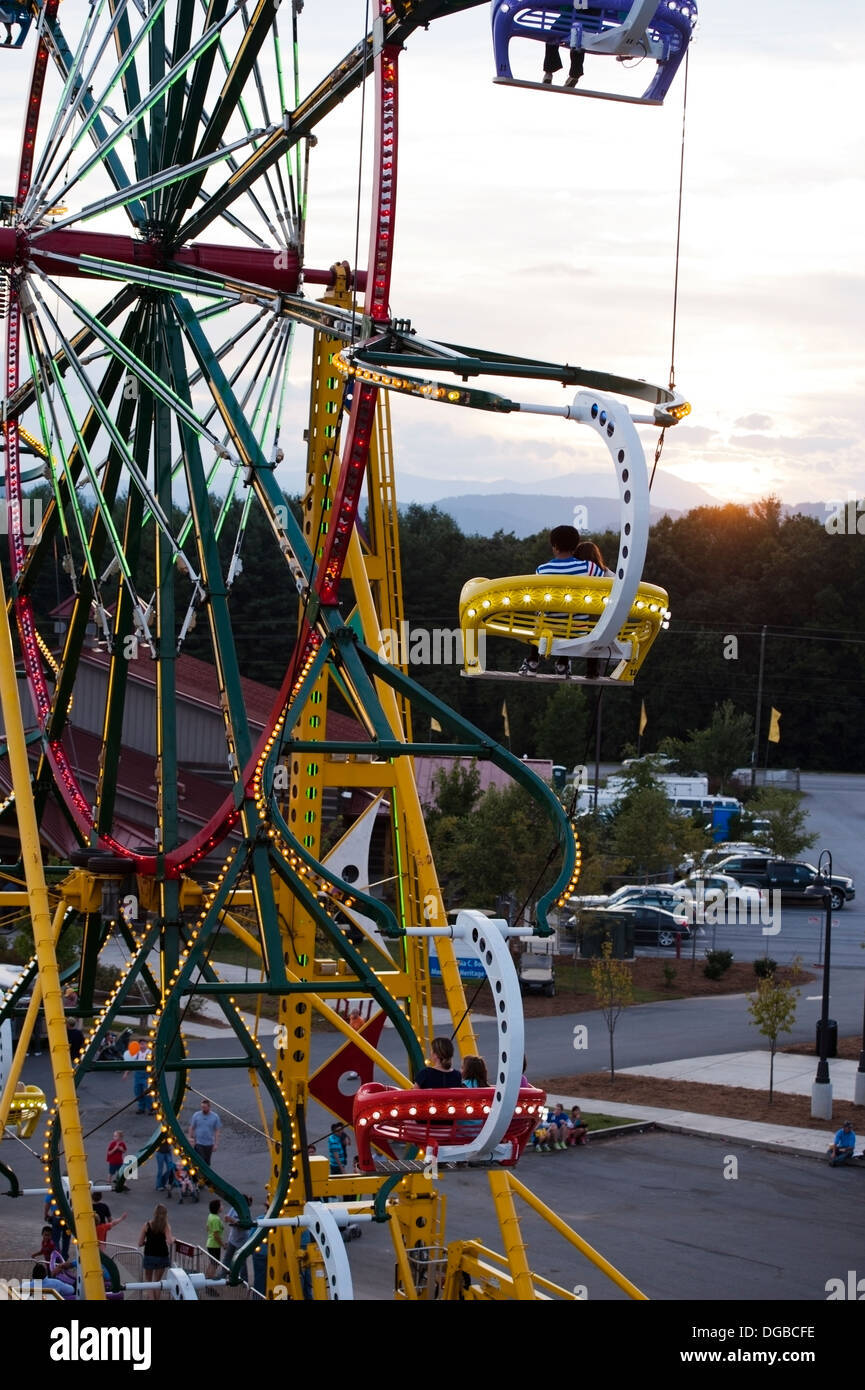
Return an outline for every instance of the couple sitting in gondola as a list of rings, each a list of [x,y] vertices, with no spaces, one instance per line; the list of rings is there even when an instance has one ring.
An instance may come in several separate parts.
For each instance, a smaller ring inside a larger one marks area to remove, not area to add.
[[[578,530],[572,525],[564,524],[551,529],[549,541],[553,554],[553,558],[540,564],[535,571],[539,574],[560,575],[579,575],[594,577],[610,576],[612,572],[607,568],[598,546],[592,542],[581,541]],[[538,648],[532,645],[520,668],[520,675],[531,675],[538,671],[540,657]],[[590,679],[597,679],[603,676],[606,663],[601,659],[588,659],[586,665],[586,676]],[[570,660],[560,655],[555,662],[555,675],[566,676],[570,675]]]

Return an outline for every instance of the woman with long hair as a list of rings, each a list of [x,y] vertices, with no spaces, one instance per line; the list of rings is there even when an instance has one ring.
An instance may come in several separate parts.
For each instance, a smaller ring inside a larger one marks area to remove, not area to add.
[[[463,1059],[461,1071],[463,1086],[471,1088],[485,1088],[489,1086],[486,1065],[482,1057],[473,1055],[468,1055]]]
[[[160,1280],[164,1271],[170,1264],[170,1248],[173,1242],[173,1237],[168,1220],[167,1208],[161,1204],[157,1204],[152,1217],[143,1227],[138,1242],[139,1247],[143,1247],[142,1267],[145,1281],[152,1282]],[[149,1296],[153,1301],[159,1297],[160,1290],[154,1290]]]

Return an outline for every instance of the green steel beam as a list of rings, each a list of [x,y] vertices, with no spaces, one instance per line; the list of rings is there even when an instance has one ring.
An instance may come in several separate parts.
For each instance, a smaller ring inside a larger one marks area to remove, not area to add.
[[[132,147],[137,179],[141,181],[149,172],[148,142],[144,122],[140,121],[131,134]],[[136,67],[134,63],[127,66],[122,73],[121,82],[127,114],[138,107],[141,101],[141,91]],[[131,45],[132,39],[127,10],[125,6],[118,22],[115,40],[118,62]],[[111,0],[112,15],[117,12],[117,0]],[[144,210],[142,206],[140,219],[144,222]]]
[[[373,70],[374,39],[371,33],[347,55],[291,113],[286,113],[286,128],[268,137],[240,168],[177,231],[177,244],[199,237],[212,220],[225,210],[291,148],[311,135],[318,123],[348,96]],[[431,21],[477,7],[483,0],[420,0],[394,7],[394,13],[386,19],[383,28],[383,43],[399,47],[419,28],[428,26]]]
[[[158,785],[159,807],[158,817],[159,851],[164,853],[176,848],[179,842],[178,821],[178,788],[176,708],[176,637],[175,592],[176,578],[173,551],[160,529],[156,535],[156,636],[158,652],[157,669]],[[162,400],[153,400],[153,419],[154,493],[163,512],[170,517],[172,504],[172,451],[171,420],[167,406]],[[161,308],[157,303],[155,307],[155,332],[150,347],[150,369],[163,382],[168,380],[168,365]],[[176,898],[177,883],[162,885],[166,893]],[[170,917],[174,915],[170,905],[163,903],[163,914]]]
[[[198,60],[189,85],[186,104],[174,154],[174,162],[183,165],[191,161],[204,117],[204,105],[217,50],[213,44]],[[184,210],[180,196],[182,190],[178,186],[171,190],[165,206],[165,215],[168,225],[172,229]],[[205,30],[222,19],[227,11],[227,0],[210,0],[204,22]]]
[[[214,108],[211,112],[195,153],[196,158],[211,153],[217,149],[232,116],[242,98],[242,93],[269,33],[281,0],[257,0],[256,6]],[[194,174],[184,185],[182,199],[172,206],[172,218],[181,215],[197,197],[203,182],[203,174]]]
[[[254,484],[260,496],[266,498],[271,508],[281,508],[280,516],[285,515],[284,528],[293,551],[308,577],[312,570],[312,557],[302,532],[288,508],[259,443],[238,405],[235,395],[218,359],[213,352],[188,300],[179,295],[174,298],[174,309],[183,325],[190,345],[202,371],[220,415],[246,465],[254,471]]]
[[[47,21],[51,39],[51,48],[55,63],[64,79],[68,79],[74,57],[66,42],[61,26],[56,18]],[[97,145],[101,145],[108,140],[108,133],[99,116],[97,104],[89,90],[82,99],[82,108],[87,117],[92,136]],[[117,189],[128,187],[131,181],[114,149],[110,148],[105,153],[104,164],[111,181]],[[146,218],[142,203],[127,204],[127,212],[134,225],[140,226]],[[80,88],[80,81],[74,93]]]
[[[252,742],[247,718],[239,668],[228,606],[228,598],[214,530],[213,518],[198,438],[185,424],[181,423],[182,454],[186,477],[188,498],[200,573],[206,592],[206,614],[210,629],[220,693],[226,695],[227,707],[223,706],[223,715],[237,757],[233,773],[235,780],[252,755]],[[193,407],[180,330],[174,322],[168,321],[166,328],[166,349],[172,388]]]

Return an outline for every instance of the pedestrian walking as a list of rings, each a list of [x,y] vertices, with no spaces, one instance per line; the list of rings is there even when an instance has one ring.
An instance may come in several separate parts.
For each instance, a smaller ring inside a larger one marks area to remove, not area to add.
[[[212,1155],[218,1144],[221,1121],[218,1115],[212,1108],[208,1098],[201,1101],[200,1109],[193,1114],[190,1125],[190,1136],[195,1152],[200,1155],[206,1164],[210,1164]]]

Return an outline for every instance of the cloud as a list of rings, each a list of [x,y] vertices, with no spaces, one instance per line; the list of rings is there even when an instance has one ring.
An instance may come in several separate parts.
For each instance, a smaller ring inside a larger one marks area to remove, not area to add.
[[[751,431],[766,431],[772,428],[773,421],[771,416],[755,413],[741,417],[734,421],[734,427],[744,429]]]
[[[857,441],[852,438],[837,437],[824,435],[795,437],[756,435],[733,435],[730,439],[730,445],[735,448],[788,455],[803,455],[839,452],[847,449]]]
[[[693,426],[677,425],[675,431],[675,439],[679,442],[684,442],[698,447],[707,443],[718,436],[718,431],[710,428],[699,426]]]

